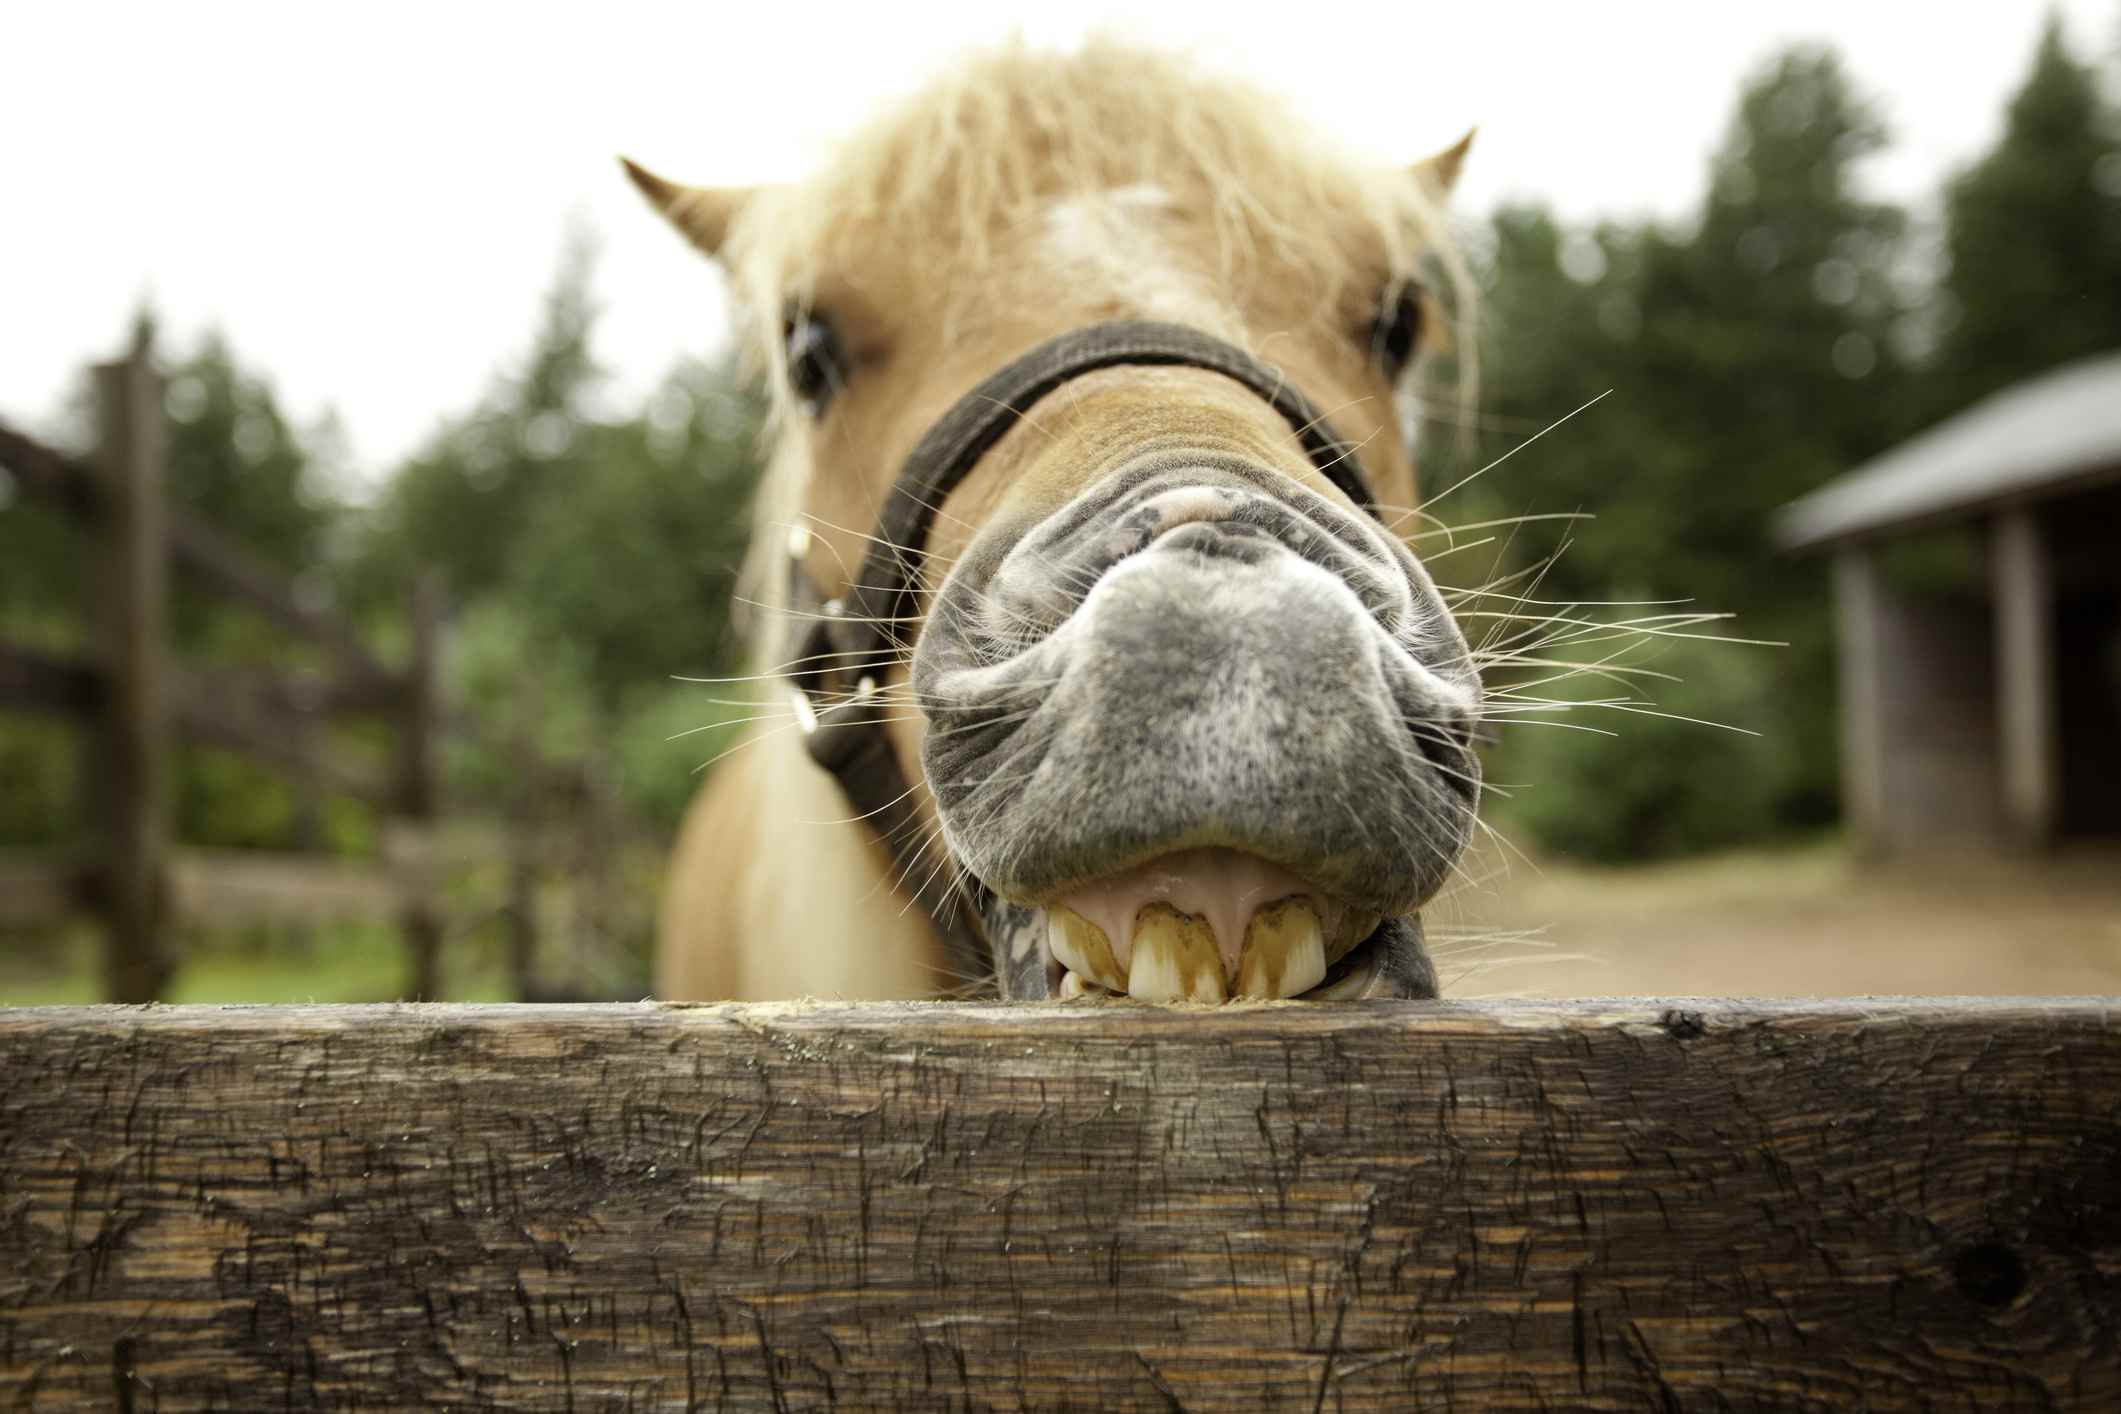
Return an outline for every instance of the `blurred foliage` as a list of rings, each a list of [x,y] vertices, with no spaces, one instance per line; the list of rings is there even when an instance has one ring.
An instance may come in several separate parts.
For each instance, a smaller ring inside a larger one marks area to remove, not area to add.
[[[1951,180],[1945,191],[1944,331],[1929,381],[1931,407],[1939,417],[2031,374],[2121,345],[2121,115],[2102,96],[2097,73],[2070,54],[2058,19],[2051,15],[2028,76],[2007,107],[2002,136],[1992,151]]]
[[[82,748],[77,734],[69,724],[49,717],[0,713],[0,848],[48,846],[74,838],[81,828],[81,790]]]
[[[392,476],[379,503],[365,519],[345,574],[350,596],[369,613],[389,619],[419,568],[440,568],[459,606],[505,601],[520,618],[524,637],[516,685],[568,675],[607,719],[638,693],[659,693],[675,674],[712,675],[732,659],[728,611],[736,568],[747,544],[750,493],[757,474],[758,401],[725,364],[685,363],[672,372],[633,418],[600,422],[589,411],[603,401],[606,379],[589,354],[595,320],[590,247],[572,240],[529,350],[470,413],[446,421],[430,443]]]
[[[651,720],[673,731],[709,726],[731,711],[673,679],[727,675],[740,655],[728,624],[732,590],[747,543],[761,404],[727,363],[686,362],[673,369],[632,417],[600,421],[594,411],[608,400],[607,378],[591,354],[596,322],[591,245],[571,237],[528,348],[470,412],[446,420],[428,444],[395,473],[356,530],[342,575],[349,600],[386,632],[400,618],[406,589],[420,569],[440,569],[456,606],[448,699],[467,727],[451,739],[450,796],[512,813],[537,810],[538,800],[588,789],[615,790],[625,816],[639,828],[668,833],[695,784],[688,747],[657,751],[638,742],[639,723]],[[650,756],[676,769],[678,780],[644,779],[639,766]]]
[[[280,410],[269,380],[242,367],[224,334],[210,330],[192,352],[167,366],[164,401],[168,432],[167,491],[172,504],[215,528],[259,563],[293,579],[298,597],[317,608],[329,607],[332,597],[326,552],[329,538],[348,512],[331,490],[329,466],[337,455],[338,431],[330,422],[299,432]],[[315,848],[326,844],[325,803],[318,792],[300,787],[282,773],[231,751],[179,745],[174,756],[173,826],[179,839],[203,845],[263,848]],[[284,631],[176,574],[169,606],[171,635],[178,652],[186,663],[284,668],[309,663],[316,655]]]
[[[344,511],[328,487],[324,468],[337,434],[329,422],[305,435],[288,424],[266,379],[242,369],[224,335],[209,331],[192,353],[167,368],[164,400],[168,429],[167,490],[171,499],[246,548],[251,556],[285,573],[294,575],[324,562],[325,539]],[[178,627],[180,641],[191,647],[221,624],[212,615],[222,601],[185,600]]]
[[[1546,849],[1609,860],[1704,850],[1824,823],[1837,813],[1835,666],[1825,563],[1785,557],[1770,540],[1773,512],[1991,389],[2121,341],[2121,244],[2110,114],[2051,26],[1997,148],[1950,185],[1943,241],[1954,257],[1946,289],[1960,313],[1939,347],[1926,306],[1935,296],[1909,256],[1907,215],[1862,196],[1857,167],[1886,144],[1884,125],[1830,50],[1799,46],[1775,56],[1748,80],[1710,165],[1702,206],[1682,228],[1615,222],[1575,229],[1534,204],[1501,209],[1486,232],[1482,436],[1470,450],[1450,435],[1429,438],[1428,484],[1447,487],[1604,391],[1610,394],[1435,507],[1452,523],[1583,512],[1558,536],[1546,520],[1457,536],[1438,572],[1453,586],[1495,591],[1460,601],[1472,638],[1498,655],[1488,680],[1502,692],[1491,730],[1492,815]],[[1728,612],[1728,622],[1683,630],[1771,642],[1754,646],[1583,628],[1693,609]],[[1938,551],[1930,576],[1964,575],[1963,561]],[[1597,665],[1572,676],[1556,660]]]
[[[346,601],[386,639],[402,624],[405,596],[420,571],[439,570],[453,602],[444,694],[454,718],[444,759],[447,808],[506,819],[539,835],[546,863],[572,885],[551,931],[569,936],[568,974],[619,995],[644,991],[656,888],[635,866],[643,853],[658,860],[727,721],[743,709],[713,701],[714,690],[676,680],[732,674],[741,655],[730,628],[731,592],[746,549],[762,404],[728,364],[688,361],[673,369],[629,417],[599,416],[611,400],[607,376],[594,360],[593,248],[579,235],[571,238],[527,348],[469,412],[446,419],[426,445],[397,470],[348,536],[339,575]]]

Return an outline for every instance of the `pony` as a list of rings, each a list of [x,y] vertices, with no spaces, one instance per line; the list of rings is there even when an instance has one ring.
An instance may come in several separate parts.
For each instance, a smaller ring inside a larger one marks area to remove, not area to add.
[[[648,203],[730,276],[742,342],[770,393],[769,451],[747,584],[758,607],[757,721],[705,783],[679,831],[660,915],[656,987],[665,999],[911,998],[996,990],[1009,997],[1125,993],[1147,1002],[1435,994],[1419,914],[1457,864],[1477,815],[1482,687],[1469,646],[1419,556],[1375,507],[1416,507],[1415,388],[1466,280],[1442,211],[1473,135],[1411,166],[1364,162],[1339,151],[1250,84],[1110,40],[1061,55],[1012,45],[965,60],[850,138],[806,181],[751,189],[688,186],[625,163]],[[880,777],[903,788],[868,799],[820,766],[815,736],[823,719],[860,731]],[[981,420],[993,424],[947,486],[923,497],[910,470],[941,425]],[[1055,385],[988,395],[977,390],[1047,348],[1075,351]],[[1148,354],[1083,357],[1072,330],[1150,330]],[[889,645],[856,677],[851,639],[812,632],[830,619]],[[917,504],[922,544],[871,530]],[[870,594],[885,573],[904,579],[903,611]]]

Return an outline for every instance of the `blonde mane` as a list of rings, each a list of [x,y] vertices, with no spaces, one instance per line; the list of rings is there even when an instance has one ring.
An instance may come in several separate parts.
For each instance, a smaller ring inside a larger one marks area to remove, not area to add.
[[[1243,80],[1205,71],[1189,59],[1094,38],[1073,54],[1044,53],[1017,42],[965,59],[839,145],[826,166],[805,181],[759,190],[738,213],[720,253],[732,274],[741,343],[775,404],[769,432],[780,443],[758,500],[761,549],[772,564],[800,507],[810,466],[786,431],[790,410],[780,324],[787,308],[807,306],[823,272],[859,264],[863,249],[917,250],[962,276],[956,289],[974,299],[1007,234],[1042,218],[1057,198],[1152,185],[1189,210],[1211,213],[1225,288],[1240,289],[1263,268],[1316,289],[1318,319],[1332,319],[1354,281],[1384,290],[1425,277],[1462,330],[1471,319],[1471,283],[1441,211],[1442,194],[1404,167],[1359,161],[1325,140],[1279,101]],[[753,592],[772,602],[780,574],[753,575]],[[1460,396],[1469,396],[1471,381],[1460,372]],[[958,309],[934,311],[948,326]]]

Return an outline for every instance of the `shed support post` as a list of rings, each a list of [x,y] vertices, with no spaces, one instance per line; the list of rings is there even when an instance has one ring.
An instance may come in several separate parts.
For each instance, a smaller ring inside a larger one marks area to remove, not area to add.
[[[94,773],[99,861],[98,892],[106,925],[105,994],[113,1002],[140,1003],[158,999],[173,969],[166,950],[165,870],[168,846],[169,727],[164,670],[167,570],[162,383],[152,364],[151,327],[142,320],[125,359],[94,368],[98,424],[97,470],[102,480],[102,513],[96,528],[95,616],[105,683]]]
[[[2059,795],[2053,571],[2047,541],[2035,512],[2020,506],[1999,512],[1992,527],[1991,577],[1995,612],[1998,745],[2006,828],[2019,843],[2032,847],[2046,846],[2056,834]]]
[[[1868,546],[1844,545],[1834,559],[1834,582],[1839,648],[1843,810],[1850,831],[1862,847],[1876,851],[1884,845],[1886,816],[1881,647],[1878,622],[1879,606],[1875,558]]]

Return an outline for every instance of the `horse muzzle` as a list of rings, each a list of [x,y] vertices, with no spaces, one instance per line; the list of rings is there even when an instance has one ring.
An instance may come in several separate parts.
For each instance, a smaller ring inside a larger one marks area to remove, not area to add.
[[[1480,692],[1465,644],[1429,577],[1398,542],[1370,519],[1272,469],[1223,456],[1165,451],[1116,469],[1039,523],[989,528],[958,562],[933,605],[913,659],[913,689],[928,719],[922,758],[951,852],[997,900],[987,927],[1010,995],[1098,988],[1154,1000],[1359,994],[1407,962],[1384,954],[1420,945],[1407,920],[1439,889],[1464,848],[1476,807],[1480,768],[1469,744]]]
[[[817,595],[791,548],[792,600],[815,605],[791,686],[811,757],[834,776],[962,972],[991,971],[1004,998],[1050,997],[1072,980],[1147,997],[1436,995],[1416,912],[1453,868],[1473,820],[1480,773],[1468,744],[1481,693],[1470,653],[1425,570],[1379,523],[1356,447],[1277,369],[1225,341],[1181,325],[1120,320],[1070,331],[1027,351],[966,392],[919,438],[883,503],[869,553],[840,598]],[[1060,510],[982,529],[923,612],[920,568],[938,506],[1039,401],[1079,377],[1120,366],[1205,369],[1245,388],[1280,419],[1331,497],[1262,464],[1165,448],[1095,475]],[[911,686],[925,720],[921,755],[951,858],[927,863],[925,820],[876,713],[879,683],[904,661],[915,628]]]

